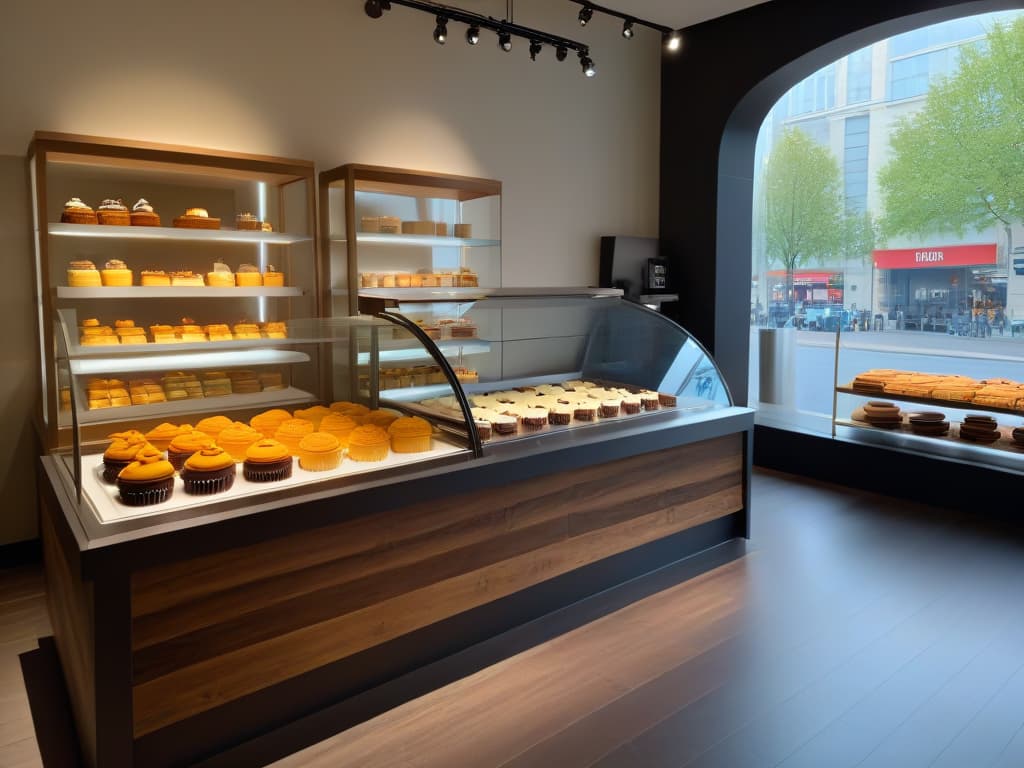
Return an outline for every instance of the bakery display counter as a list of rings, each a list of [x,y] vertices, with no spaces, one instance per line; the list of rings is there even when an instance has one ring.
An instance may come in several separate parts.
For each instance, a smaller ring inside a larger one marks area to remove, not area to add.
[[[356,239],[359,244],[399,246],[411,246],[447,248],[478,247],[500,247],[501,240],[474,238],[462,238],[442,236],[357,232]],[[345,244],[347,240],[339,238],[332,238],[332,242]]]
[[[174,286],[140,286],[117,287],[81,287],[59,286],[55,289],[57,299],[80,300],[131,300],[168,299],[173,300],[196,299],[253,298],[294,298],[303,296],[306,292],[300,287],[256,287]]]
[[[48,226],[48,232],[51,236],[112,239],[119,240],[156,240],[172,242],[223,243],[241,243],[271,245],[293,245],[312,241],[311,236],[281,232],[270,232],[223,229],[210,230],[152,226],[105,226],[56,222],[51,222]]]

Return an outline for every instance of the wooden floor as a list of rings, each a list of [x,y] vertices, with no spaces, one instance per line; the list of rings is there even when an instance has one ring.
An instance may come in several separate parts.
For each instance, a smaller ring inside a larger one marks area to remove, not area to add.
[[[276,766],[447,768],[495,767],[708,768],[854,768],[1016,768],[1024,765],[1024,542],[1019,535],[972,524],[972,519],[760,471],[754,478],[754,533],[747,556],[652,596],[280,761]],[[0,574],[0,766],[39,764],[16,656],[48,631],[38,569]]]

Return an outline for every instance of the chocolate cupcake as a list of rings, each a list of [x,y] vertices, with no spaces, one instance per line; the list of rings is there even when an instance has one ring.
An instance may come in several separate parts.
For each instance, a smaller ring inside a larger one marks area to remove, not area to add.
[[[475,427],[480,440],[485,441],[491,439],[492,435],[492,425],[490,421],[483,419],[475,419],[474,422]]]
[[[621,401],[622,400],[613,398],[614,399],[607,399],[602,401],[600,407],[600,413],[602,417],[609,418],[619,416]]]
[[[552,425],[567,425],[571,422],[572,412],[568,405],[560,404],[551,408],[548,413],[548,422]]]
[[[628,415],[634,415],[639,413],[642,407],[642,403],[641,398],[637,395],[628,395],[622,399],[622,411]]]
[[[195,453],[205,448],[213,447],[215,443],[209,436],[202,432],[193,431],[184,433],[172,439],[168,447],[168,459],[176,471],[180,473],[186,460]]]
[[[161,503],[172,496],[174,483],[174,469],[170,462],[163,458],[163,453],[150,446],[146,446],[139,451],[133,461],[121,471],[117,478],[117,486],[121,500],[128,506],[143,506]]]
[[[640,394],[642,406],[645,411],[656,410],[660,407],[660,395],[656,392],[643,392]]]
[[[243,475],[246,480],[253,482],[271,482],[283,480],[292,476],[293,459],[288,448],[279,442],[268,437],[248,446],[243,464]]]
[[[205,448],[195,453],[186,460],[181,471],[185,492],[191,495],[208,495],[226,491],[232,487],[236,475],[235,460],[230,454],[219,447]]]
[[[110,484],[115,483],[119,473],[135,460],[138,453],[147,446],[146,438],[139,433],[135,435],[128,435],[124,437],[115,437],[103,455],[103,471],[102,476],[104,481]]]
[[[658,393],[659,404],[663,407],[675,407],[677,404],[677,398],[674,394]]]

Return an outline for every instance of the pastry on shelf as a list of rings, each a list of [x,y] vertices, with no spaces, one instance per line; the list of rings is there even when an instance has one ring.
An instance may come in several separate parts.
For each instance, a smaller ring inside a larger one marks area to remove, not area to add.
[[[333,411],[323,417],[320,423],[319,431],[330,434],[337,438],[343,447],[347,447],[349,435],[358,425],[354,419],[339,412]],[[376,424],[376,426],[386,427],[386,425],[380,424]]]
[[[235,324],[232,329],[236,339],[241,340],[254,340],[262,338],[258,324],[243,321]]]
[[[298,448],[298,459],[300,468],[310,471],[329,471],[337,468],[341,462],[343,447],[336,436],[323,432],[313,432],[301,438]]]
[[[166,287],[171,285],[171,278],[164,270],[143,270],[140,274],[142,286],[153,287]]]
[[[291,418],[282,422],[275,431],[274,439],[280,442],[287,447],[292,456],[298,455],[299,445],[303,437],[314,432],[314,427],[313,423],[307,420],[298,418]]]
[[[272,438],[279,426],[286,421],[292,418],[292,414],[283,409],[272,409],[258,414],[250,419],[250,426],[263,434],[264,438]]]
[[[101,274],[92,261],[83,259],[71,261],[67,270],[68,284],[71,287],[102,287]]]
[[[107,260],[101,272],[101,278],[103,286],[114,287],[124,287],[131,286],[133,281],[133,273],[122,260],[118,259]]]
[[[232,456],[237,463],[244,461],[247,449],[254,443],[264,438],[261,432],[242,422],[235,422],[220,432],[215,442]]]
[[[258,377],[262,391],[284,390],[282,374],[279,372],[265,372],[258,374]]]
[[[454,237],[464,239],[472,237],[472,223],[456,223],[454,226]]]
[[[178,228],[197,229],[208,229],[213,230],[220,229],[220,219],[215,217],[211,217],[205,208],[196,207],[192,208],[187,208],[184,214],[173,219],[173,225]]]
[[[247,450],[243,464],[243,477],[247,480],[253,482],[269,482],[278,481],[291,477],[293,465],[293,459],[287,447],[272,438],[264,438],[249,446]]]
[[[245,263],[240,265],[234,277],[238,287],[259,287],[263,285],[263,277],[256,265]]]
[[[366,462],[372,462],[381,461],[387,458],[389,452],[390,438],[387,431],[380,427],[372,425],[363,425],[356,428],[349,434],[348,455],[353,461]]]
[[[127,207],[118,199],[104,199],[96,211],[99,224],[108,225],[128,226],[131,224],[130,215]]]
[[[197,452],[214,446],[213,440],[206,434],[197,430],[193,430],[174,437],[169,444],[167,452],[168,460],[176,471],[180,472],[186,460]]]
[[[234,425],[235,421],[223,415],[214,415],[200,420],[195,426],[194,430],[204,434],[215,443],[217,438],[222,431]]]
[[[268,221],[263,221],[260,228],[262,232],[273,232],[273,228],[272,224]]]
[[[209,341],[231,341],[235,339],[228,324],[209,324],[201,327],[203,331],[207,336]]]
[[[133,462],[123,469],[117,478],[117,486],[121,500],[128,506],[144,506],[163,502],[172,496],[174,485],[174,467],[163,457],[163,453],[150,446],[138,453]]]
[[[248,370],[234,370],[228,372],[228,377],[231,383],[233,393],[238,394],[251,394],[261,392],[261,385],[258,376],[254,371]]]
[[[469,268],[463,266],[455,276],[454,274],[455,287],[479,287],[479,279],[477,274]]]
[[[202,385],[203,396],[207,398],[226,396],[232,394],[233,390],[230,378],[224,372],[207,372],[203,374]]]
[[[187,343],[202,342],[208,341],[208,337],[201,327],[192,318],[184,317],[181,321],[181,325],[174,327],[174,331],[180,340]]]
[[[204,287],[205,283],[202,275],[198,275],[189,270],[180,270],[170,272],[171,285],[175,287]]]
[[[133,321],[130,320],[126,321],[116,321],[115,333],[119,339],[121,344],[145,344],[149,343],[144,328],[135,326]]]
[[[98,218],[96,212],[89,206],[84,203],[80,198],[73,197],[65,203],[61,218],[61,222],[65,223],[80,224],[98,224]]]
[[[244,212],[236,215],[236,229],[243,231],[262,231],[262,223],[255,215],[250,212]]]
[[[432,428],[429,422],[419,417],[401,417],[393,421],[387,428],[390,439],[391,450],[396,453],[417,453],[429,451],[431,448]]]
[[[191,495],[209,495],[226,491],[232,487],[236,474],[235,460],[225,449],[215,446],[201,449],[185,460],[180,473],[184,491]]]
[[[995,418],[985,415],[976,415],[972,414],[965,417],[959,429],[959,437],[963,440],[985,444],[995,443],[1002,436]]]
[[[264,287],[284,287],[284,273],[277,270],[277,268],[272,264],[268,264],[262,276]]]
[[[151,325],[149,328],[154,343],[161,344],[172,343],[180,343],[181,339],[176,333],[173,326],[161,324]]]
[[[225,263],[219,260],[214,262],[212,271],[207,273],[206,278],[206,284],[212,287],[229,288],[235,286],[235,277],[229,266]]]
[[[189,423],[178,425],[164,422],[145,433],[145,437],[149,443],[159,450],[164,451],[168,450],[171,442],[180,435],[188,434],[192,432],[192,427]]]
[[[152,205],[144,198],[140,198],[133,206],[130,215],[130,224],[136,226],[160,226],[161,222],[159,215],[155,213]]]
[[[125,435],[119,438],[114,438],[103,454],[103,468],[102,477],[105,482],[113,484],[119,473],[133,461],[138,453],[148,445],[144,436],[139,433]]]
[[[378,285],[382,288],[392,288],[396,287],[396,275],[393,273],[382,273],[378,275]]]
[[[314,431],[319,430],[321,421],[328,415],[332,413],[331,409],[321,405],[315,405],[305,409],[298,409],[293,412],[296,419],[304,419],[313,423],[314,427]]]
[[[395,287],[400,288],[407,288],[411,287],[411,274],[406,272],[400,272],[395,274]]]
[[[387,234],[397,234],[401,232],[401,227],[402,223],[400,217],[386,216],[381,216],[379,219],[379,232]]]

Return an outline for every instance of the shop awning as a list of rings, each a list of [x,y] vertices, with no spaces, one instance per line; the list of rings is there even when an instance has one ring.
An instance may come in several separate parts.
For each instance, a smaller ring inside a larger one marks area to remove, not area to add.
[[[879,269],[911,269],[974,266],[995,264],[997,259],[997,244],[978,244],[943,246],[931,246],[914,248],[878,250],[873,251],[874,266]]]

